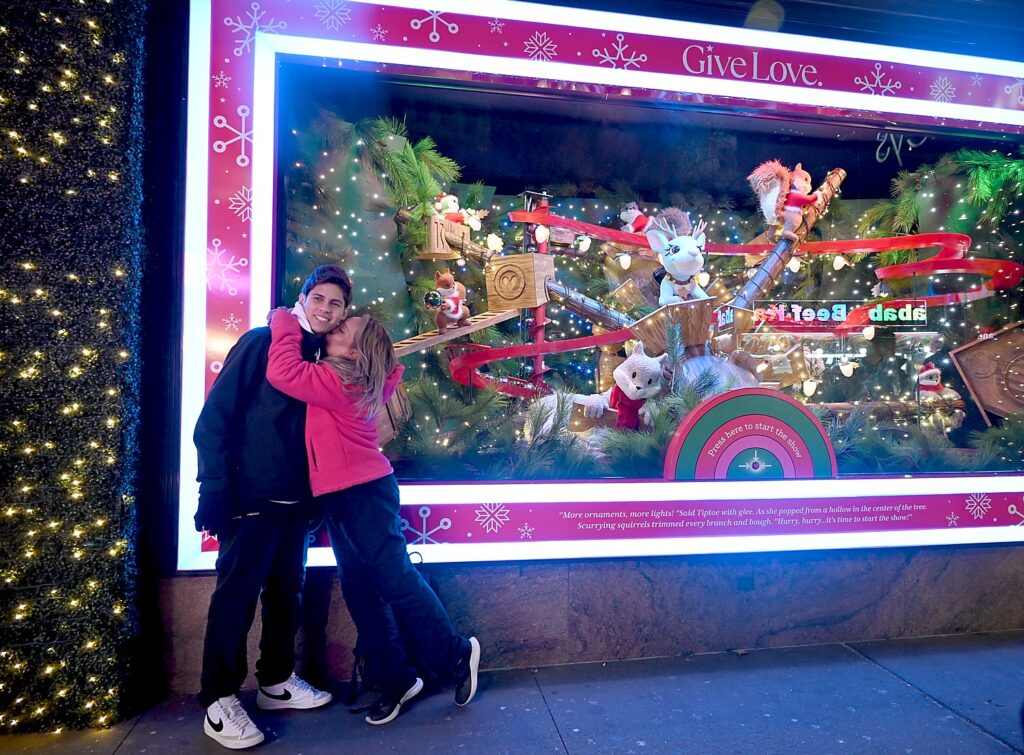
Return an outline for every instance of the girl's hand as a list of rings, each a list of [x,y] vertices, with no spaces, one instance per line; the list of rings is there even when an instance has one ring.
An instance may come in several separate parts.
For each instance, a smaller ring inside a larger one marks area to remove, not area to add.
[[[282,306],[271,310],[268,313],[267,320],[267,324],[270,325],[274,316],[276,312],[281,311],[290,311],[290,308]]]

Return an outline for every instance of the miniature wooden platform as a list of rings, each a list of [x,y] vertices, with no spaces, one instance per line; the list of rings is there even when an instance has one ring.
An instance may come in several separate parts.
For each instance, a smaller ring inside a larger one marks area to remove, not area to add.
[[[460,336],[475,332],[499,323],[519,316],[521,312],[517,309],[500,312],[487,312],[471,317],[468,326],[448,329],[441,333],[436,330],[414,336],[394,344],[395,356],[399,358],[454,339]]]

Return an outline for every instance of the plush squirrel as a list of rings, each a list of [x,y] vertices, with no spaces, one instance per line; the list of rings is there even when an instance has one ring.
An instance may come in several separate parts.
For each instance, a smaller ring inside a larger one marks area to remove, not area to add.
[[[647,231],[645,235],[653,251],[657,252],[663,268],[654,274],[660,286],[659,305],[663,306],[688,300],[707,299],[709,295],[696,283],[696,277],[702,270],[705,262],[703,254],[706,240],[705,232],[707,226],[704,221],[699,222],[696,227],[691,227],[689,219],[684,213],[686,223],[681,227],[670,227],[671,237],[657,228]]]
[[[435,287],[442,300],[435,316],[435,323],[439,332],[443,332],[447,329],[461,327],[469,325],[470,311],[465,302],[466,290],[463,284],[455,280],[454,275],[446,269],[442,272],[435,272]]]
[[[630,202],[623,206],[619,216],[623,224],[620,230],[632,233],[643,233],[651,220],[641,212],[636,202]]]
[[[821,197],[819,192],[811,193],[811,175],[803,169],[800,163],[791,171],[775,159],[760,164],[748,177],[748,181],[758,200],[764,217],[767,223],[774,226],[781,222],[781,237],[794,242],[799,239],[795,232],[803,220],[803,208],[816,202]]]
[[[639,430],[642,412],[645,423],[649,423],[649,412],[646,411],[645,402],[659,393],[662,385],[663,368],[667,359],[667,353],[655,358],[647,356],[642,342],[637,341],[633,346],[627,359],[612,371],[615,385],[604,393],[581,397],[584,405],[584,415],[588,417],[600,417],[606,409],[615,409],[618,413],[616,424],[617,429]]]
[[[485,210],[475,210],[467,208],[460,208],[458,198],[452,194],[441,193],[433,204],[434,211],[438,215],[449,221],[469,226],[473,231],[480,231],[482,226],[481,221],[489,212]]]
[[[939,402],[957,401],[961,398],[958,392],[944,386],[941,381],[941,370],[929,361],[918,369],[918,378],[919,400],[922,407],[926,409]],[[957,428],[962,424],[965,414],[963,410],[950,407],[941,409],[932,406],[930,412],[922,416],[921,425],[938,431],[947,433]]]

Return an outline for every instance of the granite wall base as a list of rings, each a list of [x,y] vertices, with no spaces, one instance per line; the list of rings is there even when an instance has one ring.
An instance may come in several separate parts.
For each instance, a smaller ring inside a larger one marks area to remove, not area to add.
[[[421,566],[462,632],[479,636],[483,650],[482,666],[490,669],[667,656],[694,653],[1024,628],[1024,547],[988,546],[601,560]],[[311,569],[306,582],[304,627],[298,641],[299,670],[315,683],[349,678],[356,631],[344,606],[334,569]],[[171,692],[195,692],[198,683],[208,600],[216,578],[206,575],[168,578],[160,583],[165,667]],[[259,617],[250,635],[250,668],[255,661],[259,632]]]

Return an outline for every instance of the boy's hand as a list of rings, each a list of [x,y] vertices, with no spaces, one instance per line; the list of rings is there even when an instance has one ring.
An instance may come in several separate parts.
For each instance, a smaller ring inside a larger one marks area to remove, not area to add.
[[[197,512],[194,516],[195,530],[199,532],[205,530],[214,536],[225,532],[231,523],[234,512],[234,503],[229,493],[200,493]]]

